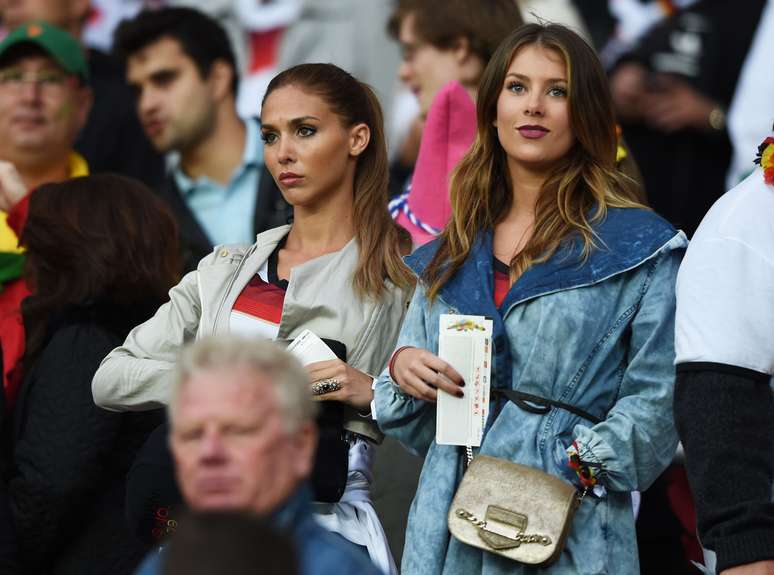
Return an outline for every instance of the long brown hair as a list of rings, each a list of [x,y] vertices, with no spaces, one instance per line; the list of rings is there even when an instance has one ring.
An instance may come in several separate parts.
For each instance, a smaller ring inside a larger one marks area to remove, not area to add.
[[[409,234],[394,222],[388,213],[388,162],[381,107],[372,89],[333,64],[303,64],[285,70],[273,78],[268,87],[263,102],[275,90],[288,85],[297,86],[323,99],[347,128],[363,123],[370,128],[370,140],[366,149],[358,158],[354,181],[353,217],[359,250],[359,259],[353,279],[353,287],[360,296],[380,297],[386,287],[385,280],[389,279],[400,288],[409,289],[413,286],[413,276],[401,257],[410,250],[411,242]]]
[[[23,308],[26,332],[25,368],[29,367],[45,342],[50,321],[72,306],[101,302],[130,313],[152,307],[151,312],[166,299],[168,290],[178,281],[180,268],[176,222],[166,205],[140,182],[123,176],[104,174],[71,179],[63,182],[43,185],[31,195],[28,218],[20,242],[26,249],[25,276],[34,294],[24,301]]]
[[[442,233],[438,250],[423,274],[431,300],[464,263],[480,231],[491,228],[507,215],[512,203],[512,185],[505,152],[499,142],[494,124],[498,99],[503,89],[506,74],[515,55],[524,46],[535,44],[554,51],[562,57],[567,67],[569,119],[575,141],[568,152],[551,171],[543,184],[536,206],[533,233],[525,246],[510,262],[512,281],[533,264],[548,260],[567,236],[578,234],[584,242],[583,257],[596,245],[593,224],[604,218],[608,207],[640,207],[637,183],[616,169],[617,142],[613,107],[606,76],[594,51],[583,39],[566,27],[558,25],[526,24],[506,38],[495,53],[483,73],[477,100],[477,135],[474,144],[458,165],[451,178],[450,195],[453,216]]]

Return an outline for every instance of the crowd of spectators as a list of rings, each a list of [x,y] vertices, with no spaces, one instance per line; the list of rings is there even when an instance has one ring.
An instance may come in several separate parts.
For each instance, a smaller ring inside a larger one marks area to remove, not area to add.
[[[437,393],[465,396],[463,377],[438,355],[440,314],[461,313],[493,319],[492,387],[530,393],[527,403],[494,392],[481,453],[540,468],[584,492],[564,551],[548,569],[563,572],[774,574],[774,410],[770,330],[774,205],[766,199],[774,184],[774,2],[768,0],[91,0],[0,0],[0,574],[254,573],[316,574],[531,573],[535,570],[451,537],[445,520],[464,469],[465,451],[435,443]],[[281,350],[310,331],[331,355],[306,361]]]

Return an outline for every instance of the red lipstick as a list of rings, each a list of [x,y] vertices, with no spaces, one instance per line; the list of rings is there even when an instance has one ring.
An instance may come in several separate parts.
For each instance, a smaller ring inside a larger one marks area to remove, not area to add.
[[[524,125],[517,128],[517,129],[522,136],[528,139],[538,139],[543,137],[551,131],[543,126],[537,125]]]
[[[282,184],[286,186],[291,186],[299,183],[303,180],[303,176],[296,174],[292,172],[283,172],[279,174],[278,181]]]

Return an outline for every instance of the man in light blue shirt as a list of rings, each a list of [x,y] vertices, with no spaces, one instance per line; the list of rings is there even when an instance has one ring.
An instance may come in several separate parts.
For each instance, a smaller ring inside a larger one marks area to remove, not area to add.
[[[244,121],[237,116],[235,98],[238,80],[234,55],[225,31],[213,19],[193,9],[175,7],[143,12],[120,25],[115,34],[114,51],[124,65],[128,83],[134,89],[140,121],[149,139],[160,152],[177,152],[175,164],[165,184],[159,191],[178,218],[185,270],[194,269],[199,260],[210,252],[214,245],[226,243],[252,243],[258,232],[288,222],[289,208],[264,165],[258,123],[255,119]]]
[[[188,176],[183,169],[179,160],[175,163],[172,174],[184,200],[192,211],[213,245],[237,243],[252,243],[255,239],[252,217],[245,217],[255,212],[256,192],[259,186],[263,168],[263,150],[259,125],[255,119],[249,119],[244,122],[246,130],[244,153],[241,162],[225,185],[211,179],[205,174],[195,179]]]

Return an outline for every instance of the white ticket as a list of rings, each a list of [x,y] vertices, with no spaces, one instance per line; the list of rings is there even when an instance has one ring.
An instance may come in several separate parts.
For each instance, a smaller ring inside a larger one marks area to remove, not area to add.
[[[492,321],[480,316],[442,314],[440,318],[439,333],[439,357],[448,363],[458,371],[465,381],[464,398],[458,398],[439,389],[437,403],[436,428],[436,440],[437,444],[471,446],[480,446],[488,414],[491,372],[491,357]]]
[[[336,355],[324,341],[311,331],[306,329],[288,345],[287,350],[291,353],[305,366],[311,363],[330,360],[337,359]]]

